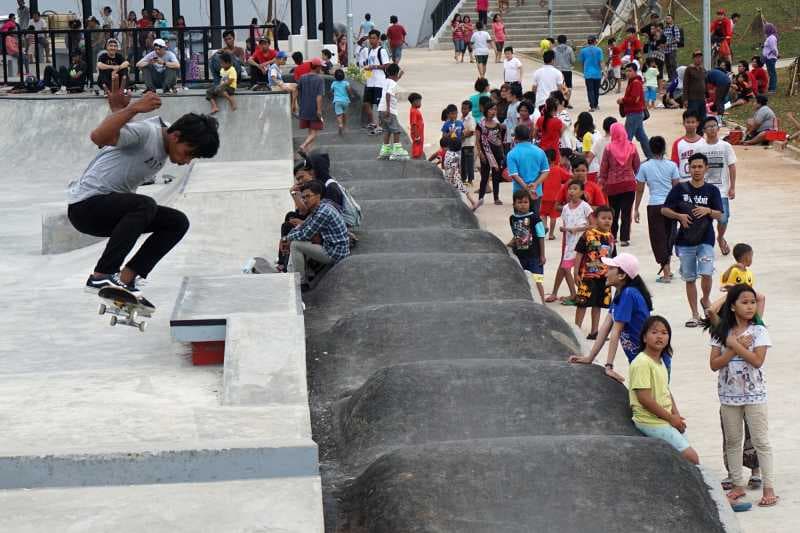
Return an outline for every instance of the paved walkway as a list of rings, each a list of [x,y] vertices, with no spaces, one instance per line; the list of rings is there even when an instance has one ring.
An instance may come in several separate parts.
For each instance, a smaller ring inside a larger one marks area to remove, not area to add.
[[[800,502],[800,460],[793,454],[800,451],[800,430],[791,423],[800,405],[792,393],[798,373],[793,361],[791,316],[795,303],[793,295],[800,294],[800,277],[796,269],[800,256],[793,234],[800,217],[789,198],[800,172],[800,163],[783,154],[761,148],[736,147],[738,162],[737,194],[728,233],[729,243],[746,242],[755,248],[754,272],[757,276],[757,288],[767,296],[766,320],[774,344],[768,355],[765,367],[770,393],[770,437],[774,452],[776,488],[782,499],[777,507],[769,509],[754,508],[751,512],[738,514],[744,531],[777,533],[798,531],[794,514]],[[645,223],[634,227],[630,252],[640,258],[644,278],[653,295],[656,312],[667,317],[673,326],[675,355],[671,388],[688,424],[688,437],[704,462],[724,478],[715,374],[708,367],[708,336],[696,329],[687,329],[682,325],[690,317],[681,281],[665,285],[655,283],[657,268],[650,251]],[[458,104],[470,94],[477,72],[473,64],[454,64],[450,51],[410,50],[404,51],[402,88],[407,92],[416,91],[423,95],[423,112],[426,123],[426,154],[437,149],[441,110],[449,103]],[[507,242],[510,236],[507,219],[511,209],[511,185],[503,183],[501,196],[505,206],[486,205],[478,212],[482,225]],[[665,136],[669,145],[682,131],[679,111],[656,110],[646,125],[649,134]],[[551,288],[559,252],[557,241],[547,241],[546,288]],[[588,107],[582,80],[576,76],[573,119]],[[616,115],[615,94],[601,97],[601,112],[595,114],[597,126],[608,114]],[[493,85],[503,79],[501,65],[489,63],[488,76]],[[524,58],[524,85],[529,88],[535,64]],[[555,305],[555,309],[569,322],[573,320],[574,308]],[[627,363],[620,349],[615,363],[623,375],[627,375]],[[718,273],[731,264],[732,259],[722,257],[717,252]],[[408,102],[401,102],[400,121],[407,127]],[[756,502],[761,493],[750,492],[747,499]],[[715,279],[714,295],[718,294],[718,279]],[[677,262],[673,260],[673,269],[677,272]]]

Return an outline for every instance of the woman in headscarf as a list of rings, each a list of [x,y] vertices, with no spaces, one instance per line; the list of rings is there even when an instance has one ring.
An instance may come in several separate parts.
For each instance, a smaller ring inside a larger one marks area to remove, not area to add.
[[[598,175],[598,182],[603,189],[614,212],[614,218],[612,229],[615,240],[619,237],[620,245],[624,247],[630,245],[631,214],[635,198],[636,185],[636,175],[640,166],[640,159],[634,144],[629,140],[624,126],[619,123],[615,123],[610,127],[611,139],[604,150]]]
[[[776,63],[779,56],[777,32],[776,27],[771,23],[766,23],[764,27],[765,40],[762,47],[762,52],[769,76],[768,92],[771,94],[776,92],[777,88],[777,80]]]

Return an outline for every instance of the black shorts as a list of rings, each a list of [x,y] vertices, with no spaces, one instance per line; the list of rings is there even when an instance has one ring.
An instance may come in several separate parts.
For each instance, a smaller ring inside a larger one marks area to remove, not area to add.
[[[566,87],[571,89],[573,86],[572,71],[561,71],[561,72],[563,76]]]
[[[611,288],[607,287],[605,278],[593,278],[591,279],[583,279],[577,288],[577,298],[576,303],[578,307],[586,308],[587,307],[597,307],[605,309],[609,308],[611,301]]]
[[[372,104],[376,105],[379,104],[382,96],[382,87],[365,87],[364,91],[363,102],[367,104]]]

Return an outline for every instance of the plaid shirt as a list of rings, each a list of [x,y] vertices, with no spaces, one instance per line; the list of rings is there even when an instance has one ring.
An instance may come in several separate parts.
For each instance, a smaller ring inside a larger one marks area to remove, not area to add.
[[[664,27],[663,34],[666,38],[667,42],[662,51],[666,54],[671,54],[676,52],[678,47],[679,42],[681,37],[681,29],[677,25],[673,24],[672,26]]]
[[[287,240],[304,241],[310,241],[314,235],[319,234],[322,239],[322,245],[326,252],[335,263],[346,257],[350,254],[349,245],[349,235],[342,216],[337,208],[329,201],[323,200],[319,205],[305,220],[302,224],[292,230],[287,236]]]

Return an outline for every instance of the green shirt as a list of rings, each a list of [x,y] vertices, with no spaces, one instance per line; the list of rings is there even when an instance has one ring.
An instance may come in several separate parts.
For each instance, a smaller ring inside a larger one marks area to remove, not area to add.
[[[638,424],[657,425],[669,425],[669,422],[658,417],[642,406],[637,397],[636,390],[649,389],[657,403],[668,412],[672,412],[672,399],[669,388],[667,368],[660,359],[657,363],[647,353],[641,352],[633,360],[629,368],[629,399],[633,414],[633,421]]]
[[[483,114],[480,109],[479,102],[480,98],[484,96],[490,97],[490,93],[486,92],[482,93],[476,93],[469,97],[469,99],[472,105],[472,109],[471,111],[472,115],[478,123],[483,118]]]

